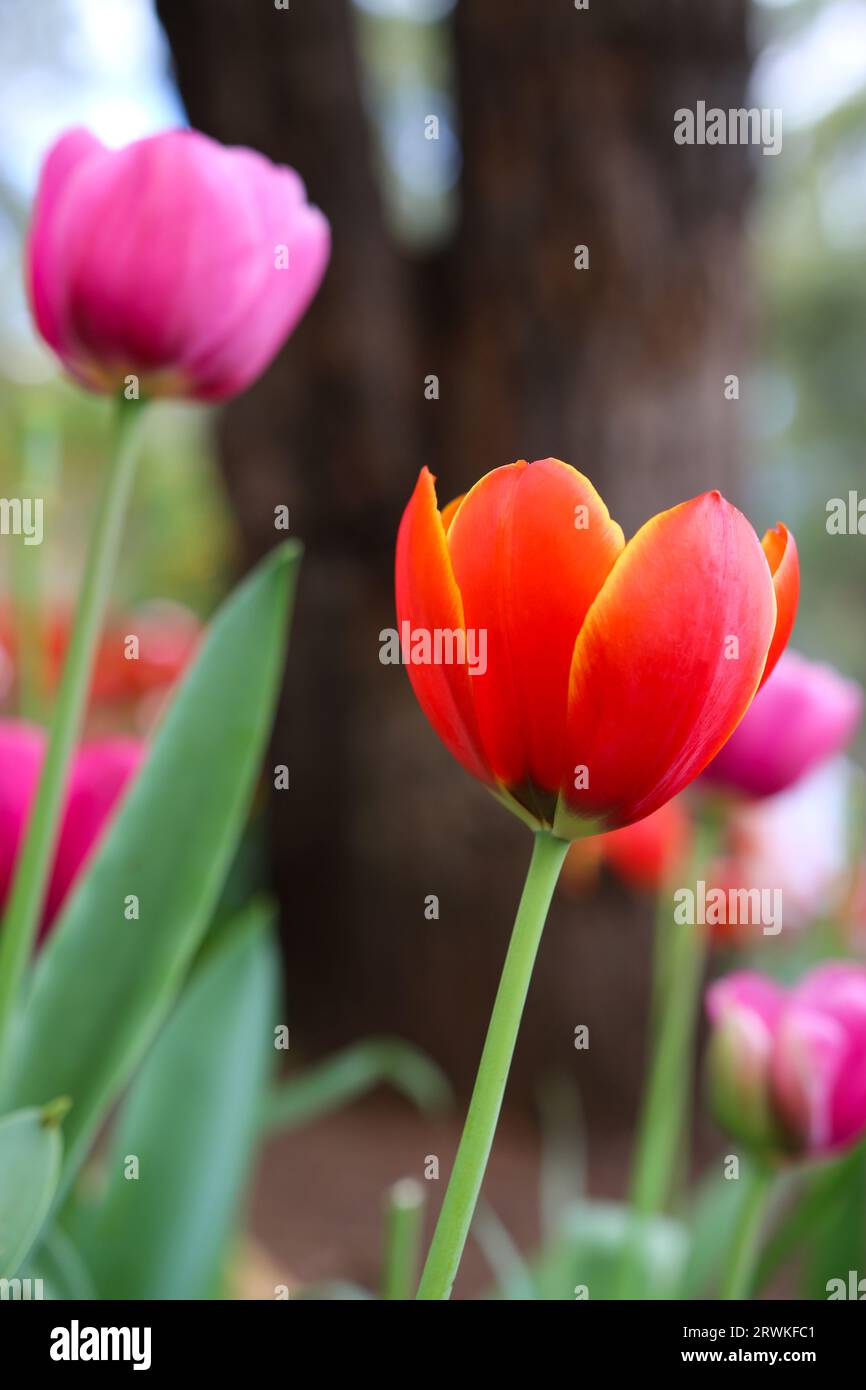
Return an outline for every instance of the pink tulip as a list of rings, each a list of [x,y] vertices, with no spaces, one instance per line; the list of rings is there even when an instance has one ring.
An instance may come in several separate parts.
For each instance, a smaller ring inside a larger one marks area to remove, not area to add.
[[[93,851],[122,794],[143,760],[144,744],[128,737],[96,740],[81,747],[74,759],[43,917],[43,933],[52,923],[72,886]],[[42,729],[22,722],[4,721],[0,723],[0,900],[5,902],[11,886],[14,868],[39,776],[47,740]]]
[[[841,676],[829,666],[813,663],[792,651],[784,653],[766,684],[753,701],[741,723],[703,773],[707,779],[753,797],[772,796],[792,786],[810,770],[847,747],[854,736],[862,714],[864,693],[858,684]]]
[[[0,720],[0,901],[5,902],[11,885],[14,868],[26,820],[37,785],[45,749],[45,736],[41,729],[22,722]]]
[[[784,996],[774,982],[749,972],[738,972],[712,985],[707,993],[707,1010],[713,1027],[709,1047],[709,1062],[715,1111],[722,1126],[757,1148],[778,1147],[782,1142],[770,1101],[770,1075],[775,1031]]]
[[[90,389],[118,393],[129,375],[139,378],[141,395],[179,395],[213,402],[238,394],[262,373],[301,318],[321,282],[330,255],[330,227],[321,212],[307,203],[303,182],[292,169],[275,165],[253,150],[225,147],[192,129],[164,132],[111,151],[82,128],[65,133],[50,150],[43,165],[27,248],[27,278],[32,307],[39,330],[72,375]]]
[[[789,991],[753,972],[738,972],[715,983],[707,993],[707,1008],[712,1027],[710,1066],[716,1110],[724,1126],[747,1142],[781,1155],[822,1156],[846,1147],[866,1133],[866,966],[836,962],[819,966]]]
[[[138,769],[144,757],[144,745],[138,740],[126,736],[94,740],[79,749],[73,765],[45,907],[45,924],[49,924],[58,913],[69,891],[94,849],[122,794]]]

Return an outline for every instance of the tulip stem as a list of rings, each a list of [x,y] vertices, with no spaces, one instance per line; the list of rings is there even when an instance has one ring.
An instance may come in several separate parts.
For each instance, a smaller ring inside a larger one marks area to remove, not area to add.
[[[77,609],[51,724],[48,746],[15,875],[0,938],[0,1071],[7,1060],[10,1026],[20,988],[40,922],[64,800],[69,767],[80,732],[90,684],[94,656],[118,554],[123,524],[133,481],[143,404],[119,401],[116,416],[115,456],[104,476],[103,487],[91,536]]]
[[[720,1297],[725,1300],[742,1300],[750,1297],[752,1289],[767,1198],[773,1182],[773,1174],[767,1167],[759,1166],[745,1176],[745,1187],[728,1255],[727,1263],[720,1282]]]
[[[421,1300],[448,1300],[456,1276],[489,1159],[531,975],[553,892],[569,845],[546,831],[538,831],[499,985],[465,1124],[417,1295]]]
[[[14,620],[14,640],[17,656],[18,713],[22,719],[39,721],[43,718],[47,683],[46,676],[44,617],[42,610],[41,522],[39,541],[34,545],[23,543],[16,553],[13,569]],[[19,450],[21,459],[20,492],[21,499],[34,499],[34,505],[50,507],[56,498],[61,456],[60,434],[52,411],[42,406],[36,407],[28,400],[24,406],[18,433]]]
[[[388,1194],[385,1215],[385,1234],[382,1279],[382,1299],[407,1301],[413,1298],[417,1276],[424,1210],[424,1193],[422,1184],[413,1179],[402,1179],[393,1185]]]
[[[697,1016],[698,993],[704,965],[704,932],[699,925],[674,924],[666,921],[659,924],[658,936],[667,978],[662,984],[655,1036],[654,1052],[641,1120],[640,1137],[632,1184],[632,1204],[637,1215],[652,1215],[666,1205],[684,1126],[691,1076],[691,1047]]]
[[[654,944],[651,1026],[652,1059],[639,1125],[630,1196],[633,1220],[622,1255],[617,1297],[626,1299],[638,1296],[646,1223],[666,1206],[687,1123],[692,1076],[693,1046],[698,1014],[699,992],[704,970],[706,944],[704,928],[699,924],[676,923],[672,919],[672,885],[667,885],[659,895]],[[710,856],[712,827],[702,827],[693,862],[697,879]]]

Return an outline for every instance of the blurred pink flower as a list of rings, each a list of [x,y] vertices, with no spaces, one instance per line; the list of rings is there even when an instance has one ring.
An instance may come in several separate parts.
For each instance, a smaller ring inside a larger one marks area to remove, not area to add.
[[[712,1027],[710,1066],[716,1110],[723,1125],[738,1137],[767,1150],[797,1156],[822,1156],[846,1147],[866,1133],[866,966],[836,961],[816,968],[790,990],[752,972],[737,972],[709,987],[706,1004]]]
[[[303,182],[293,169],[275,165],[254,150],[225,147],[192,129],[163,132],[113,151],[106,148],[84,129],[64,133],[50,150],[43,165],[27,247],[27,278],[32,308],[40,332],[75,377],[90,389],[118,393],[131,373],[139,378],[141,395],[179,395],[210,401],[225,399],[245,389],[264,370],[299,321],[321,282],[330,254],[329,225],[321,212],[307,203]]]
[[[853,888],[855,870],[848,841],[858,775],[848,759],[839,756],[824,763],[780,795],[735,804],[726,826],[726,849],[708,872],[714,886],[730,889],[780,891],[784,907],[784,928],[800,929],[818,918],[834,919],[843,914]],[[717,928],[713,935],[717,941],[747,938],[756,928],[742,924]]]
[[[0,720],[0,901],[5,902],[8,893],[24,827],[38,780],[45,749],[45,736],[42,729],[22,722]]]
[[[853,738],[862,715],[863,692],[860,686],[826,665],[814,663],[789,650],[783,654],[764,688],[759,692],[737,729],[704,771],[705,779],[755,797],[772,796],[786,789],[819,764],[846,748]]]
[[[123,793],[140,766],[144,755],[144,743],[128,736],[93,740],[78,750],[72,769],[46,902],[44,921],[47,926],[55,918],[76,878],[92,852]]]
[[[99,739],[80,747],[73,764],[43,917],[43,932],[51,925],[72,885],[96,845],[121,796],[143,760],[144,743],[130,738]],[[14,868],[41,769],[47,740],[43,729],[19,721],[1,721],[0,726],[0,898],[4,904],[11,886]]]

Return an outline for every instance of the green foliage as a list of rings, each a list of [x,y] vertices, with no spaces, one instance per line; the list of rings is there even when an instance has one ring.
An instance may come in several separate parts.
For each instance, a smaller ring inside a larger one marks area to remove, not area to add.
[[[280,1131],[300,1127],[355,1100],[378,1084],[387,1083],[405,1094],[422,1110],[442,1109],[450,1099],[450,1088],[441,1071],[418,1049],[397,1039],[372,1039],[348,1048],[336,1055],[306,1069],[299,1075],[290,1077],[274,1088],[263,1107],[262,1122],[266,1129]]]
[[[223,606],[152,744],[147,761],[83,880],[79,883],[39,958],[16,1042],[14,1065],[2,1095],[6,1109],[42,1103],[53,1095],[68,1094],[74,1103],[67,1125],[66,1183],[74,1173],[98,1124],[134,1071],[177,994],[215,906],[243,826],[269,734],[283,663],[289,612],[299,552],[288,545],[272,553]],[[132,893],[140,900],[140,920],[125,919],[125,904]]]
[[[58,1124],[50,1111],[29,1108],[7,1115],[0,1122],[0,1278],[14,1277],[38,1236],[49,1211],[59,1178],[62,1148]]]
[[[612,1202],[586,1200],[572,1207],[563,1215],[557,1235],[531,1269],[537,1297],[542,1300],[607,1299],[618,1297],[622,1264],[627,1252],[636,1251],[637,1278],[634,1285],[634,1296],[643,1299],[674,1298],[681,1277],[688,1246],[687,1232],[679,1222],[665,1216],[639,1220],[626,1205]]]
[[[115,1127],[106,1164],[108,1185],[91,1219],[80,1224],[78,1240],[102,1297],[128,1299],[196,1299],[209,1297],[237,1224],[241,1199],[257,1138],[261,1095],[274,1058],[273,1039],[279,966],[271,936],[271,912],[254,907],[196,972],[134,1082]]]

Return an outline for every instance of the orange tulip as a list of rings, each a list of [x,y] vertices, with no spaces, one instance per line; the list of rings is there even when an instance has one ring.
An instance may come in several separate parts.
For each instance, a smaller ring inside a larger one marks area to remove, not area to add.
[[[435,730],[458,761],[527,822],[567,840],[623,826],[649,815],[695,778],[731,735],[781,653],[793,626],[800,589],[795,541],[781,523],[760,542],[747,519],[714,490],[650,519],[628,543],[587,477],[558,459],[498,467],[440,513],[432,475],[423,468],[400,525],[396,559],[396,601],[403,656],[418,700]]]

